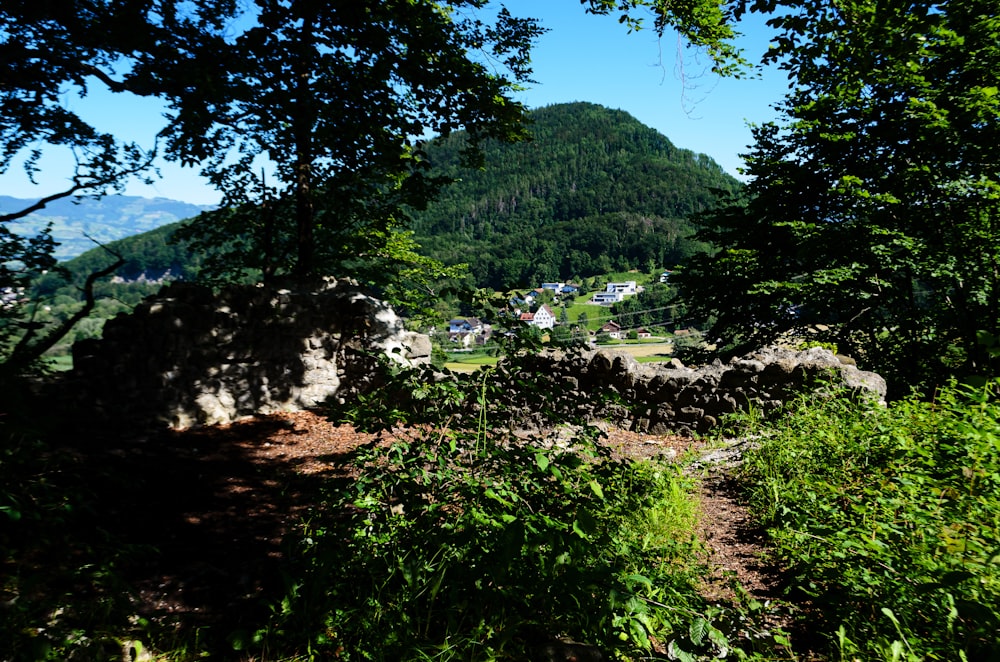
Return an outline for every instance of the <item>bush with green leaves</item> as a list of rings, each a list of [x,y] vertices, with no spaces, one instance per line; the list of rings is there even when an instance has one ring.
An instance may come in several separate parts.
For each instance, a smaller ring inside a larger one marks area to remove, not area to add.
[[[308,515],[289,554],[294,560],[286,598],[275,606],[269,624],[255,632],[242,633],[237,644],[299,653],[314,659],[335,654],[345,660],[453,660],[552,659],[566,640],[585,643],[613,659],[695,659],[731,655],[749,658],[733,646],[738,628],[746,628],[735,613],[708,605],[698,590],[705,572],[696,535],[697,507],[691,496],[694,483],[679,464],[662,461],[635,461],[614,456],[596,428],[583,425],[563,426],[561,434],[539,433],[529,438],[517,437],[492,424],[495,408],[488,402],[501,396],[489,369],[471,381],[429,380],[424,372],[402,370],[389,377],[389,383],[338,414],[367,429],[387,429],[394,423],[413,423],[406,407],[419,398],[418,420],[432,425],[413,427],[392,443],[375,441],[353,453],[353,480],[326,482],[320,504]],[[540,407],[572,420],[573,403],[559,401],[526,378],[518,387]],[[518,375],[531,359],[515,354],[507,373]],[[477,401],[478,418],[455,416],[472,401]],[[409,391],[410,401],[389,394]]]
[[[656,517],[685,507],[663,503],[678,494],[673,484],[684,480],[675,467],[614,461],[599,446],[579,438],[572,452],[527,444],[498,444],[495,440],[447,431],[393,444],[388,450],[376,445],[360,450],[353,459],[362,472],[350,486],[330,490],[323,508],[309,521],[297,550],[301,573],[266,636],[309,627],[312,651],[339,650],[343,659],[532,659],[561,635],[628,655],[652,648],[652,638],[668,638],[676,628],[686,633],[688,616],[700,603],[693,589],[696,569],[684,561],[694,555],[692,512],[687,517]]]
[[[994,380],[980,390],[953,385],[939,392],[931,403],[913,397],[880,409],[858,405],[847,399],[801,400],[778,423],[764,431],[758,447],[747,459],[742,476],[751,491],[751,504],[769,531],[779,560],[789,568],[792,586],[811,597],[833,653],[846,659],[927,660],[985,660],[1000,657],[1000,442],[1000,380]]]
[[[109,539],[93,511],[93,482],[105,481],[110,477],[83,471],[75,454],[45,440],[47,431],[37,412],[32,415],[26,399],[9,384],[0,385],[0,499],[0,660],[15,662],[39,662],[45,660],[98,660],[121,659],[123,645],[135,631],[134,606],[119,569],[125,559],[139,551],[135,545]]]

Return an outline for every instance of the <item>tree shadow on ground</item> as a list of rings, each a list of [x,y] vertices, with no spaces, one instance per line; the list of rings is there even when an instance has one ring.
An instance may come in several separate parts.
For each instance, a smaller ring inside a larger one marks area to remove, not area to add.
[[[91,622],[66,625],[67,632],[118,629],[157,648],[182,650],[192,657],[207,653],[214,659],[239,658],[230,641],[236,631],[254,631],[264,626],[273,606],[285,596],[289,579],[289,538],[301,516],[317,501],[316,495],[348,478],[334,470],[307,474],[297,471],[298,459],[257,452],[276,434],[297,434],[287,419],[265,417],[230,426],[181,432],[163,431],[130,434],[83,427],[58,433],[58,450],[45,451],[61,458],[57,466],[51,458],[39,463],[37,475],[51,474],[46,483],[68,506],[57,520],[40,517],[20,523],[3,569],[3,585],[32,606],[20,616],[41,625],[55,612],[89,613]],[[327,453],[326,462],[335,466],[344,460],[343,454]],[[30,641],[22,646],[24,660],[37,655]],[[98,573],[81,572],[81,568],[100,568]],[[27,575],[38,576],[38,581],[23,581]]]

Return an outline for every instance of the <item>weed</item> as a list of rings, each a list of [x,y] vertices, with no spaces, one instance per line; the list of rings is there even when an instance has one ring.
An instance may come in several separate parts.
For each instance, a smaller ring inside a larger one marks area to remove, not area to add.
[[[884,408],[861,406],[847,399],[800,399],[749,455],[742,478],[750,486],[753,509],[768,528],[780,558],[788,565],[795,588],[811,596],[825,619],[831,651],[845,659],[994,659],[1000,652],[996,634],[1000,625],[1000,424],[1000,406],[995,398],[997,381],[977,391],[953,385],[941,391],[933,403],[911,398]]]

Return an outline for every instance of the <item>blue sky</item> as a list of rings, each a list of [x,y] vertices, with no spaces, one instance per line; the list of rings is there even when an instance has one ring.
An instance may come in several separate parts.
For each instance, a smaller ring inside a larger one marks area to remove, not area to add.
[[[680,46],[675,34],[658,38],[650,31],[629,32],[614,17],[586,15],[578,0],[504,0],[513,15],[537,17],[550,31],[542,37],[533,53],[534,83],[518,97],[531,108],[564,102],[587,101],[623,110],[667,136],[675,145],[710,155],[734,176],[751,138],[748,123],[765,121],[775,117],[771,105],[780,100],[786,87],[782,75],[771,70],[758,79],[735,80],[718,78],[709,72],[706,58]],[[94,95],[83,100],[68,94],[65,103],[77,108],[99,128],[150,146],[160,125],[161,106],[155,101],[97,92],[96,85]],[[161,164],[162,178],[149,186],[137,182],[129,185],[124,193],[149,197],[161,196],[199,204],[215,204],[219,197],[194,170],[171,164]],[[0,177],[0,194],[23,198],[39,197],[67,187],[69,154],[53,152],[43,162],[38,186],[31,185],[16,166]],[[741,42],[751,59],[757,59],[767,43],[766,30],[760,22],[743,27],[746,36]]]

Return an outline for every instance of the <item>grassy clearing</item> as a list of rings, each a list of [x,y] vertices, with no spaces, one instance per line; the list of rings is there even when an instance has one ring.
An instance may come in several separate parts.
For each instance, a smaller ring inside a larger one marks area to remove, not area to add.
[[[584,303],[575,303],[567,306],[567,313],[571,324],[576,324],[581,313],[587,314],[587,329],[593,331],[597,331],[601,326],[614,317],[611,312],[609,307]]]

